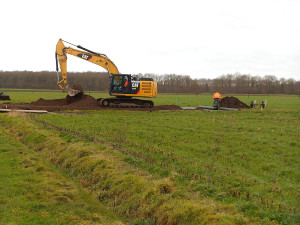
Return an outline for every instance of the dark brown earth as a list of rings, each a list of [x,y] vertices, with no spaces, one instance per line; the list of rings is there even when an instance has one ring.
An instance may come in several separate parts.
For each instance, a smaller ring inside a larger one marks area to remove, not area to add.
[[[104,107],[100,106],[98,101],[94,98],[88,95],[84,95],[77,97],[72,97],[68,96],[62,99],[46,100],[41,98],[36,101],[30,103],[24,104],[14,104],[0,105],[0,108],[18,109],[33,110],[45,110],[50,111],[73,110],[120,110],[141,111],[147,111],[170,110],[181,110],[182,108],[178,106],[174,105],[165,105],[155,106],[152,108],[140,108],[136,107],[128,108]]]
[[[220,103],[220,107],[231,108],[239,108],[237,109],[244,108],[249,108],[251,107],[239,100],[239,99],[232,96],[230,97],[228,96],[226,97],[222,99],[221,99]]]

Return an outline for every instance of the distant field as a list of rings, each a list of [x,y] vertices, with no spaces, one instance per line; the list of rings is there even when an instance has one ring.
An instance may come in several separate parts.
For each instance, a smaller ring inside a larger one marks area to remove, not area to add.
[[[211,223],[225,223],[229,221],[236,223],[244,224],[246,220],[239,220],[233,212],[237,212],[250,219],[252,223],[264,223],[272,221],[281,224],[300,224],[300,96],[275,95],[263,96],[233,95],[249,105],[253,99],[259,103],[263,100],[267,100],[267,108],[263,110],[257,109],[244,110],[237,112],[215,111],[170,111],[146,112],[124,111],[89,111],[77,114],[67,113],[36,115],[26,116],[30,124],[38,129],[56,134],[67,143],[86,143],[94,145],[102,145],[106,149],[112,149],[110,154],[136,169],[156,179],[167,179],[170,183],[171,201],[188,200],[193,196],[193,204],[197,205],[205,199],[221,205],[233,207],[232,211],[221,210],[225,217],[219,215],[220,219]],[[161,94],[154,101],[156,105],[171,105],[189,106],[212,105],[212,95],[201,95]],[[48,99],[63,98],[66,94],[55,92],[9,92],[13,102],[30,102],[42,98]],[[0,124],[8,129],[14,134],[14,128],[9,128],[15,119],[8,119],[8,115],[1,115]],[[74,175],[77,167],[81,163],[73,161],[68,172]],[[110,190],[105,190],[108,199],[112,198],[111,194],[117,192],[111,192],[116,184],[110,183]],[[95,98],[108,96],[104,93],[89,93]],[[142,223],[140,219],[136,224],[152,224],[146,215],[147,219]],[[29,141],[28,144],[34,148],[40,142]],[[92,150],[87,154],[98,154],[100,150]],[[126,215],[121,209],[116,209],[117,214]],[[111,200],[107,200],[108,207],[112,208]],[[93,190],[98,190],[96,186],[92,184]],[[124,207],[121,202],[119,207]],[[135,218],[141,218],[140,214]],[[154,214],[150,218],[155,218]],[[178,214],[174,213],[171,217]]]
[[[233,96],[237,97],[242,101],[249,105],[251,101],[256,100],[258,104],[263,101],[267,100],[268,108],[273,109],[283,109],[300,110],[300,96],[282,95],[242,95],[224,94],[223,97],[228,96]],[[180,106],[192,106],[205,105],[212,106],[212,95],[208,94],[197,94],[199,95],[191,94],[160,94],[157,98],[151,100],[157,105],[175,105],[176,103]],[[19,90],[11,89],[4,92],[10,95],[11,99],[10,103],[27,103],[38,100],[40,98],[49,99],[53,99],[64,98],[67,94],[60,91],[48,90],[32,90],[28,89],[24,90]],[[109,97],[108,93],[102,92],[90,92],[87,91],[84,93],[90,95],[97,99],[101,97]]]

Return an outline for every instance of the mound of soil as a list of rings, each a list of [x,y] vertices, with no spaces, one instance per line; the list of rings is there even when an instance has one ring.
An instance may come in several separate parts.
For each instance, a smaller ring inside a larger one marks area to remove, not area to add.
[[[41,98],[36,101],[29,103],[30,105],[37,106],[62,106],[67,104],[67,99],[58,99],[50,100],[46,100],[42,98]]]
[[[79,110],[88,109],[90,110],[102,108],[101,106],[100,108],[99,102],[94,98],[88,95],[84,95],[78,99],[76,100],[78,101],[74,101],[65,106],[64,105],[64,109],[73,110]]]
[[[222,99],[221,99],[220,103],[220,107],[231,108],[239,108],[237,109],[244,108],[249,108],[251,107],[239,100],[239,99],[232,96],[230,97],[228,96],[226,97]]]
[[[101,108],[98,103],[96,99],[90,96],[86,95],[81,95],[79,96],[73,97],[67,96],[66,98],[62,99],[46,100],[41,98],[38,100],[29,104],[30,105],[37,109],[52,111],[61,110],[92,110]],[[29,107],[31,106],[26,106]]]

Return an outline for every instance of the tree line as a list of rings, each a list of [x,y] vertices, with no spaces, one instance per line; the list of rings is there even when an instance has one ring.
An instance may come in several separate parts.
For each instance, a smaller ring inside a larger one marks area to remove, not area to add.
[[[293,79],[278,78],[272,75],[260,76],[252,76],[248,74],[241,74],[239,73],[223,75],[213,79],[193,79],[189,76],[185,75],[167,74],[163,75],[151,74],[136,74],[137,77],[150,77],[157,81],[159,93],[211,93],[218,91],[222,93],[243,94],[285,94],[300,95],[300,82]],[[33,89],[49,89],[58,90],[57,80],[58,80],[56,72],[44,71],[39,72],[25,71],[0,71],[0,88]],[[69,84],[79,84],[87,91],[107,91],[109,87],[109,77],[108,73],[102,72],[68,72],[68,80]]]

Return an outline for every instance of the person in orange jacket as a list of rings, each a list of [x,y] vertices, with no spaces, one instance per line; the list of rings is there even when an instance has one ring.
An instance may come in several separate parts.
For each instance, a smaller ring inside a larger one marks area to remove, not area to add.
[[[214,93],[213,99],[214,98],[213,106],[215,109],[219,109],[220,105],[221,95],[219,92],[215,92],[217,93]]]

